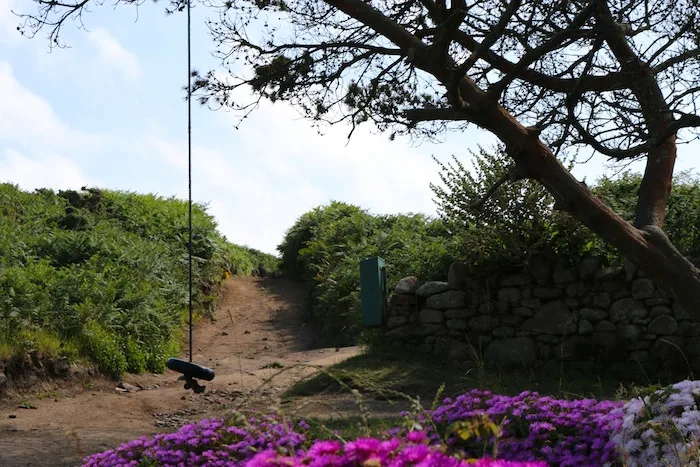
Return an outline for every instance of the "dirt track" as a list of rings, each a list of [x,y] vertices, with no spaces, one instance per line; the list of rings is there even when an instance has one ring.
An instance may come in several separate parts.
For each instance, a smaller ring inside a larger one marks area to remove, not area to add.
[[[179,374],[170,371],[162,375],[127,375],[123,381],[137,387],[152,388],[124,393],[116,390],[116,382],[97,378],[89,384],[70,384],[47,391],[13,395],[12,399],[0,402],[0,466],[76,466],[88,454],[104,450],[140,436],[171,430],[184,423],[224,413],[246,401],[253,395],[255,402],[269,408],[279,394],[293,383],[314,371],[302,365],[328,366],[357,354],[357,347],[310,350],[312,337],[310,328],[305,325],[304,292],[298,284],[282,279],[231,278],[224,285],[214,323],[204,321],[195,327],[194,361],[216,369],[216,378],[207,384],[206,394],[197,395],[183,389]],[[288,369],[260,390],[261,383],[279,371],[280,366]],[[17,408],[22,404],[34,405],[36,410]]]

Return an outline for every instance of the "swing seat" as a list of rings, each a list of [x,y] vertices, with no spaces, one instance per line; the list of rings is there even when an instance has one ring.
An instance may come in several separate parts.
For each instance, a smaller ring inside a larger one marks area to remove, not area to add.
[[[175,358],[169,358],[166,364],[168,369],[181,373],[185,376],[185,379],[200,379],[210,381],[214,379],[215,373],[213,369],[206,367],[187,361]]]

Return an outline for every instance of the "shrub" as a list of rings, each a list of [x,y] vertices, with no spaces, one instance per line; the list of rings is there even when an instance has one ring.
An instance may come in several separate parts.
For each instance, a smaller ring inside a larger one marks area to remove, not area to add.
[[[693,257],[700,257],[700,178],[688,171],[677,174],[674,178],[667,206],[666,220],[664,229],[670,239],[683,254]],[[624,218],[629,221],[634,221],[637,202],[637,195],[642,179],[641,174],[626,171],[614,180],[603,178],[592,189],[593,193],[599,196]]]
[[[456,157],[448,165],[438,162],[442,186],[431,184],[436,200],[440,217],[459,240],[460,244],[459,258],[472,266],[472,270],[486,273],[519,266],[534,255],[548,255],[568,264],[576,263],[583,255],[599,255],[609,262],[622,260],[617,251],[565,213],[554,209],[554,200],[537,181],[525,180],[505,184],[484,202],[480,209],[475,209],[474,204],[483,199],[488,190],[511,166],[502,146],[491,153],[480,147],[478,153],[472,152],[472,170],[467,169]],[[668,204],[665,229],[671,240],[684,255],[700,257],[700,179],[688,172],[684,172],[675,177]],[[634,221],[641,175],[625,172],[616,178],[600,178],[591,188],[592,193],[602,198],[615,212],[628,221]]]
[[[480,147],[478,152],[470,152],[472,159],[472,170],[467,169],[454,155],[451,163],[443,164],[436,160],[440,169],[441,186],[430,184],[435,195],[440,217],[460,241],[459,259],[470,265],[475,274],[484,274],[520,266],[535,254],[554,257],[565,263],[575,263],[583,254],[607,254],[604,244],[587,229],[565,213],[554,209],[554,199],[538,182],[528,179],[505,183],[486,199],[487,192],[512,166],[502,146],[492,153]]]
[[[127,370],[127,361],[125,356],[120,347],[118,337],[107,331],[94,321],[90,321],[84,325],[82,330],[81,343],[81,349],[86,355],[90,355],[101,371],[108,374],[115,375],[119,375]]]
[[[431,188],[435,195],[439,215],[450,227],[457,234],[466,230],[470,233],[463,235],[465,242],[474,242],[480,238],[481,242],[463,246],[480,246],[474,253],[475,257],[494,255],[506,255],[503,259],[509,259],[507,255],[520,255],[522,252],[541,245],[546,235],[554,201],[551,195],[539,184],[530,180],[525,180],[504,184],[485,201],[483,199],[488,190],[508,171],[510,164],[503,150],[491,153],[480,147],[478,153],[470,151],[472,158],[472,167],[470,171],[454,155],[451,163],[445,164],[435,160],[440,169],[440,176],[443,186],[431,184]],[[482,203],[482,208],[475,207],[478,203]]]
[[[53,336],[61,348],[79,349],[81,354],[90,358],[105,372],[115,374],[125,371],[163,371],[166,358],[176,353],[187,306],[188,250],[187,203],[178,199],[103,190],[70,191],[55,192],[45,189],[29,193],[7,184],[0,184],[0,345],[4,354],[14,352],[20,355],[34,345],[21,336],[28,333],[34,336]],[[255,250],[230,244],[216,231],[216,224],[203,205],[193,205],[193,301],[197,313],[212,311],[214,288],[224,277],[224,272],[246,275],[253,274],[265,268],[275,274],[277,259]]]
[[[456,253],[455,244],[442,222],[419,214],[389,215],[372,215],[358,207],[339,202],[333,202],[328,205],[319,207],[301,216],[289,230],[278,248],[281,254],[280,268],[285,273],[302,280],[309,286],[312,315],[321,335],[334,344],[343,344],[355,341],[361,333],[361,320],[359,286],[359,263],[369,256],[380,256],[386,261],[388,285],[407,275],[418,275],[425,280],[436,280],[445,279],[449,265]]]
[[[309,280],[313,278],[314,256],[311,252],[303,253],[312,241],[318,238],[317,232],[322,226],[332,224],[344,218],[350,218],[368,220],[368,214],[358,207],[335,201],[333,201],[327,206],[317,207],[304,214],[288,229],[283,240],[277,248],[281,255],[280,272],[291,278]],[[338,248],[348,248],[348,241],[338,242]]]

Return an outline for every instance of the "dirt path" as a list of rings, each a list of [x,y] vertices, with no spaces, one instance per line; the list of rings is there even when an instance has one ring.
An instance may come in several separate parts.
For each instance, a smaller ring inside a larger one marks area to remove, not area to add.
[[[233,278],[224,283],[222,297],[213,323],[205,321],[195,327],[194,361],[216,369],[216,378],[207,384],[207,391],[200,396],[184,390],[178,374],[170,371],[162,375],[127,375],[124,382],[143,389],[132,392],[118,392],[114,381],[95,379],[88,384],[63,386],[47,391],[18,394],[0,403],[0,466],[76,466],[88,454],[108,449],[140,436],[171,430],[185,423],[224,413],[254,396],[255,402],[269,408],[279,394],[294,382],[311,373],[312,369],[300,365],[328,366],[357,354],[357,347],[310,350],[312,337],[310,328],[305,325],[304,292],[298,284],[282,279]],[[280,367],[288,369],[260,390],[264,381],[280,371]],[[36,410],[17,408],[22,404],[33,406]]]

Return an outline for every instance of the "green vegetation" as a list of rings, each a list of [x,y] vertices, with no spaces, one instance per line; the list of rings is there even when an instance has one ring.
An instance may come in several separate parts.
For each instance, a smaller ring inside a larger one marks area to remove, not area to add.
[[[30,193],[3,183],[0,187],[0,359],[21,356],[31,349],[48,356],[84,357],[97,364],[103,372],[116,375],[123,372],[162,371],[167,358],[177,354],[187,309],[187,272],[188,258],[187,203],[176,199],[97,189],[55,192],[45,189]],[[216,230],[216,223],[203,206],[195,205],[193,209],[193,262],[194,304],[198,314],[210,313],[215,302],[216,286],[228,274],[276,274],[277,260],[270,255],[228,243]]]
[[[322,335],[338,345],[351,342],[359,336],[361,328],[359,308],[359,262],[367,257],[378,255],[387,260],[387,276],[390,284],[409,274],[415,274],[426,280],[445,279],[450,262],[457,254],[457,243],[452,239],[443,222],[419,214],[395,215],[372,215],[356,206],[334,201],[326,206],[318,207],[300,217],[288,231],[283,241],[278,248],[281,254],[280,270],[287,276],[303,280],[310,286],[313,318]]]
[[[284,368],[284,364],[283,364],[279,362],[273,361],[262,366],[262,369],[280,369]]]
[[[504,184],[475,210],[474,206],[509,168],[508,157],[501,151],[490,153],[482,149],[473,155],[473,170],[469,170],[455,158],[451,164],[439,164],[442,186],[431,185],[436,197],[439,219],[434,219],[421,215],[373,215],[358,207],[335,201],[303,214],[288,231],[278,249],[281,254],[280,268],[287,275],[302,280],[309,286],[313,320],[327,344],[343,345],[364,338],[365,343],[378,344],[376,332],[362,332],[359,296],[359,262],[369,256],[380,256],[386,260],[389,286],[402,277],[414,274],[423,280],[445,280],[451,262],[458,261],[468,263],[475,278],[519,268],[535,255],[548,257],[563,263],[575,263],[584,255],[600,255],[607,265],[623,261],[616,251],[564,212],[555,209],[554,201],[537,181],[524,180]],[[684,173],[675,178],[668,206],[667,233],[683,254],[700,258],[700,180]],[[625,173],[617,179],[600,179],[591,190],[629,221],[633,219],[641,175]]]
[[[576,398],[591,397],[599,399],[613,398],[619,390],[622,382],[633,384],[638,378],[621,378],[619,374],[590,375],[567,367],[555,372],[539,370],[523,372],[484,367],[478,363],[462,362],[449,362],[430,356],[413,353],[407,355],[406,350],[399,353],[384,350],[380,352],[368,352],[334,365],[295,385],[285,395],[290,398],[304,397],[331,392],[344,393],[351,389],[389,399],[400,398],[407,394],[429,402],[441,391],[450,396],[460,394],[474,388],[489,390],[500,394],[515,395],[526,389],[561,398]]]
[[[562,364],[557,370],[550,368],[523,370],[503,369],[480,362],[450,361],[406,350],[396,351],[384,349],[380,351],[370,351],[321,370],[291,387],[284,395],[288,402],[297,401],[301,403],[305,397],[334,394],[353,399],[388,401],[397,406],[388,413],[406,409],[412,404],[411,399],[418,398],[423,406],[429,407],[434,400],[440,400],[443,396],[454,397],[474,389],[488,390],[494,393],[514,396],[526,390],[561,399],[572,399],[591,398],[599,400],[625,400],[642,395],[647,395],[676,381],[672,376],[657,377],[653,381],[640,369],[633,365],[624,371],[616,370],[592,372]],[[356,424],[342,421],[351,431]]]
[[[362,437],[380,437],[390,430],[403,425],[404,419],[398,416],[379,417],[373,416],[364,417],[358,416],[350,417],[339,417],[328,419],[307,418],[303,420],[310,426],[310,430],[306,433],[307,439],[320,440],[335,440],[339,439],[352,440]]]
[[[667,206],[667,212],[664,229],[669,238],[682,254],[694,258],[700,258],[700,179],[697,175],[687,171],[677,174],[674,178],[670,195]],[[637,202],[637,193],[643,177],[639,174],[626,172],[614,180],[606,179],[600,180],[592,191],[599,196],[619,214],[628,221],[633,221]]]
[[[436,160],[440,168],[441,186],[430,184],[436,198],[439,216],[454,234],[460,246],[458,259],[470,265],[477,275],[518,267],[534,254],[556,256],[573,262],[581,255],[600,247],[600,243],[584,228],[566,214],[554,209],[554,200],[540,184],[531,180],[507,182],[486,198],[487,193],[510,168],[511,163],[502,151],[492,153],[480,148],[478,153],[471,152],[473,169],[467,169],[454,155],[452,163],[442,164]]]
[[[523,180],[505,184],[484,202],[479,210],[472,208],[510,167],[511,163],[502,148],[492,154],[481,147],[478,153],[472,152],[473,170],[469,170],[453,156],[453,162],[445,165],[438,162],[442,186],[430,185],[435,194],[440,217],[459,240],[460,250],[459,259],[471,265],[473,269],[484,273],[517,267],[533,255],[552,256],[563,263],[575,263],[584,255],[600,255],[610,263],[622,260],[617,251],[566,213],[555,209],[554,200],[537,181]],[[683,254],[692,257],[700,256],[700,179],[686,171],[675,176],[668,205],[665,231]],[[600,178],[590,190],[627,221],[634,221],[638,190],[643,176],[628,171],[615,178]]]

